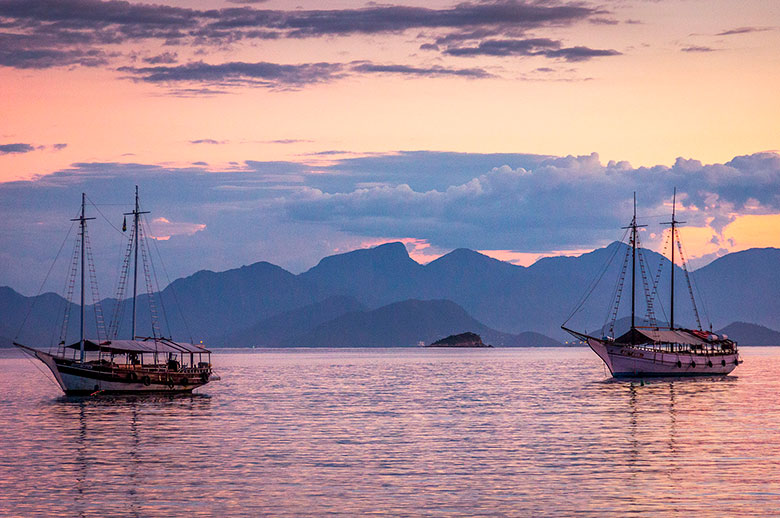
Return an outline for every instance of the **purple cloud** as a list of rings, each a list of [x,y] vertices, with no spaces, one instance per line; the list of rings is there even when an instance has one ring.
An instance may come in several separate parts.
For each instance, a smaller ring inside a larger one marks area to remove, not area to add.
[[[611,49],[594,49],[583,46],[575,46],[577,47],[562,48],[557,50],[546,52],[545,56],[552,58],[561,58],[570,62],[579,62],[589,60],[596,57],[617,56],[623,54],[618,51]]]
[[[381,65],[369,63],[364,63],[352,67],[352,70],[363,73],[385,73],[412,76],[438,77],[443,76],[456,76],[470,78],[484,78],[493,76],[481,68],[456,69],[439,66],[427,67],[416,67],[404,65]]]
[[[439,30],[438,39],[458,39],[504,35],[517,35],[529,30],[550,26],[570,25],[588,19],[600,20],[608,12],[579,2],[558,2],[554,3],[511,0],[487,2],[465,2],[443,9],[388,5],[375,5],[354,9],[308,10],[280,10],[258,9],[248,6],[203,10],[151,4],[92,0],[1,0],[0,19],[7,33],[0,35],[0,65],[21,68],[44,68],[69,65],[98,66],[119,55],[106,53],[102,46],[142,40],[157,40],[169,45],[224,45],[251,39],[306,38],[360,34],[401,33],[412,29]],[[175,63],[176,53],[167,52],[146,60],[150,65]],[[258,3],[251,0],[236,0],[242,4]]]
[[[764,32],[772,29],[771,28],[765,27],[739,27],[741,28],[736,28],[717,33],[717,36],[727,36],[745,34],[759,32]]]
[[[204,144],[217,145],[224,144],[227,142],[225,141],[220,141],[213,139],[199,139],[197,140],[190,140],[189,142],[192,144]]]
[[[148,58],[144,58],[143,61],[149,64],[172,64],[178,62],[178,56],[176,52],[164,52],[164,53],[154,56]]]
[[[131,74],[135,80],[158,84],[193,83],[203,83],[222,88],[240,86],[248,86],[278,89],[296,89],[308,85],[336,80],[353,73],[368,74],[395,74],[404,76],[427,77],[440,77],[449,76],[469,78],[485,78],[493,76],[481,68],[451,68],[440,66],[424,67],[390,64],[376,64],[369,62],[355,62],[349,65],[338,63],[313,63],[293,65],[284,65],[264,62],[256,63],[235,62],[213,65],[202,62],[197,62],[184,65],[148,67],[122,67],[117,70]],[[201,92],[194,90],[195,95]],[[208,94],[214,93],[209,89]]]
[[[704,53],[715,52],[718,50],[707,46],[699,46],[693,45],[691,46],[685,47],[681,49],[682,52],[693,53]]]
[[[35,147],[29,144],[25,143],[14,143],[12,144],[0,144],[0,154],[15,154],[26,153],[34,151]]]
[[[286,65],[264,62],[253,63],[233,62],[213,65],[200,61],[177,66],[137,67],[120,67],[119,71],[130,73],[138,80],[151,83],[197,82],[227,86],[256,86],[270,88],[295,88],[310,84],[328,81],[341,76],[343,65],[335,63],[313,63],[294,65]]]
[[[544,38],[531,38],[529,39],[487,40],[481,42],[475,47],[450,47],[444,53],[455,56],[544,56],[550,58],[561,58],[567,61],[584,61],[595,57],[614,56],[622,54],[615,50],[592,49],[588,47],[581,46],[565,48],[561,48],[561,41]]]

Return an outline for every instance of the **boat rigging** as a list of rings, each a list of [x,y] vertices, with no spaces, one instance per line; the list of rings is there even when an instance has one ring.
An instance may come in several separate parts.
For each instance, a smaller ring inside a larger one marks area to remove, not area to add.
[[[671,260],[670,315],[668,327],[659,326],[655,316],[653,301],[657,297],[662,261],[652,285],[648,284],[647,273],[649,266],[639,245],[638,229],[647,226],[637,224],[636,207],[636,197],[634,193],[634,213],[630,224],[622,229],[629,231],[629,243],[612,298],[612,308],[602,329],[602,337],[597,337],[565,327],[569,321],[581,308],[596,286],[597,280],[561,327],[578,339],[588,344],[604,362],[614,377],[723,375],[729,373],[741,363],[736,342],[703,329],[693,293],[691,278],[684,257],[677,226],[683,222],[676,220],[676,188],[673,197],[671,221],[664,223],[671,226]],[[675,244],[678,251],[692,303],[698,329],[687,329],[674,325],[674,302]],[[618,338],[613,337],[624,283],[629,262],[631,269],[631,306],[630,329]],[[646,318],[648,326],[636,326],[636,277],[637,264],[640,270],[646,299]],[[615,254],[613,253],[600,278],[604,274]]]
[[[80,216],[71,221],[78,221],[80,230],[78,234],[66,287],[66,305],[56,354],[13,341],[15,345],[31,356],[40,360],[50,369],[63,392],[68,395],[107,393],[188,392],[209,382],[220,379],[212,369],[209,349],[192,343],[177,342],[163,336],[159,329],[153,295],[152,274],[156,277],[146,250],[143,227],[139,217],[150,212],[140,210],[138,189],[136,185],[134,210],[123,215],[133,215],[133,227],[118,280],[116,303],[109,328],[106,332],[86,222],[94,218],[86,216],[86,194],[82,194]],[[139,337],[137,331],[137,315],[139,250],[141,254],[151,316],[151,337]],[[133,289],[130,339],[117,339],[121,323],[131,252],[133,259]],[[77,275],[80,286],[80,317],[78,342],[67,345],[68,325]],[[85,328],[87,267],[89,272],[96,326],[96,338],[87,338]]]

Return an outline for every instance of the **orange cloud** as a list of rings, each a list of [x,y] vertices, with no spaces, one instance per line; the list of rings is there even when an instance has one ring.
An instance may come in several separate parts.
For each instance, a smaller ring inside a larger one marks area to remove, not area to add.
[[[479,250],[479,252],[492,258],[502,261],[508,262],[512,264],[526,267],[531,265],[540,259],[548,257],[565,256],[578,256],[591,251],[590,249],[579,249],[577,250],[557,250],[545,252],[522,252],[511,250]]]
[[[708,259],[751,248],[775,247],[780,249],[780,214],[754,215],[740,215],[732,214],[733,220],[725,226],[721,233],[711,226],[684,226],[679,228],[680,235],[685,251],[689,256],[685,259],[694,260],[701,258]],[[663,239],[657,241],[649,247],[669,257],[668,245],[664,245],[668,239],[668,229],[663,234]]]
[[[444,255],[444,252],[433,246],[425,239],[411,238],[382,238],[363,240],[360,243],[359,248],[369,248],[392,242],[400,242],[405,245],[410,256],[413,260],[421,264],[426,264]]]
[[[162,216],[151,220],[151,238],[160,241],[166,241],[175,235],[183,235],[190,236],[206,228],[205,224],[178,222],[172,222]]]

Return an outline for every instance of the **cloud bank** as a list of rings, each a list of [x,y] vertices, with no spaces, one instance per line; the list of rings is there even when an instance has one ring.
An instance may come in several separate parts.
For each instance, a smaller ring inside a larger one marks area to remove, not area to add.
[[[180,64],[179,51],[187,56],[195,46],[202,53],[223,51],[268,40],[289,40],[406,35],[425,40],[419,48],[439,53],[440,58],[475,56],[514,57],[537,57],[574,62],[622,54],[617,50],[565,44],[561,41],[537,36],[529,37],[529,33],[568,27],[585,21],[604,26],[608,10],[580,1],[545,2],[514,0],[462,2],[451,7],[433,8],[398,5],[370,5],[361,8],[292,10],[260,9],[255,0],[235,0],[240,5],[216,9],[200,9],[112,0],[0,0],[0,66],[24,69],[44,69],[56,67],[112,67],[140,81],[156,84],[175,82],[219,83],[223,86],[254,85],[276,88],[298,88],[335,79],[347,71],[352,74],[390,73],[418,77],[458,76],[468,78],[487,78],[495,76],[484,69],[414,63],[374,63],[365,56],[357,63],[315,63],[293,64],[231,61],[206,64],[202,61]],[[188,91],[193,95],[215,92],[195,86]],[[148,50],[128,52],[128,45],[146,45]],[[139,59],[148,66],[134,66]],[[158,52],[161,45],[170,50]]]
[[[5,246],[0,258],[7,267],[0,271],[0,283],[34,292],[49,266],[53,251],[51,243],[59,243],[78,207],[81,191],[97,203],[110,204],[99,208],[117,227],[131,204],[134,186],[138,184],[164,256],[176,259],[167,265],[173,276],[187,275],[203,268],[222,270],[265,259],[298,272],[337,250],[347,250],[365,243],[400,238],[429,245],[439,253],[459,247],[541,254],[553,251],[593,249],[617,239],[631,216],[633,191],[637,193],[640,219],[649,226],[643,242],[652,245],[669,217],[672,190],[677,187],[679,219],[687,221],[687,228],[699,229],[717,250],[733,249],[724,230],[739,217],[780,214],[780,154],[769,152],[740,156],[720,165],[679,158],[673,165],[635,168],[625,162],[602,163],[597,155],[559,157],[515,154],[491,155],[416,151],[341,159],[315,169],[305,163],[244,161],[238,170],[210,171],[200,167],[179,168],[127,163],[81,163],[35,180],[0,184],[0,203],[7,210],[0,224]],[[117,232],[95,225],[93,243],[108,243],[110,252],[99,258],[101,271],[115,271]],[[87,211],[101,217],[91,205]]]
[[[427,77],[442,77],[451,76],[469,78],[484,78],[493,76],[481,68],[450,68],[442,66],[418,67],[403,65],[386,65],[367,62],[358,62],[350,64],[336,63],[308,63],[293,65],[283,65],[266,62],[249,63],[245,62],[232,62],[220,64],[209,64],[201,61],[176,66],[132,67],[119,67],[119,71],[130,74],[134,80],[157,84],[197,83],[216,88],[236,86],[258,87],[276,89],[297,89],[307,85],[329,82],[354,74],[390,74],[402,76]]]
[[[303,188],[285,205],[292,218],[307,221],[329,222],[342,230],[363,235],[379,236],[388,234],[418,237],[444,247],[469,246],[484,249],[507,249],[541,251],[551,248],[586,248],[616,237],[618,228],[630,218],[632,193],[636,191],[641,213],[655,220],[667,219],[672,189],[677,188],[683,206],[681,210],[691,225],[709,227],[717,234],[738,214],[767,214],[780,212],[780,156],[774,153],[761,153],[736,158],[725,164],[704,165],[694,160],[678,159],[672,167],[633,168],[626,162],[602,164],[597,155],[545,159],[531,169],[501,166],[466,182],[441,189],[417,190],[402,182],[336,193],[310,187]]]

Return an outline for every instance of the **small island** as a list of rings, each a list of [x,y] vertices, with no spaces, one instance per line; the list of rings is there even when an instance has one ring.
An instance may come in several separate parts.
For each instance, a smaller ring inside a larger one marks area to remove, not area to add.
[[[445,338],[439,340],[427,346],[428,347],[469,347],[490,348],[494,346],[483,343],[481,337],[477,334],[470,332],[466,332],[464,333],[455,335],[451,335]]]

